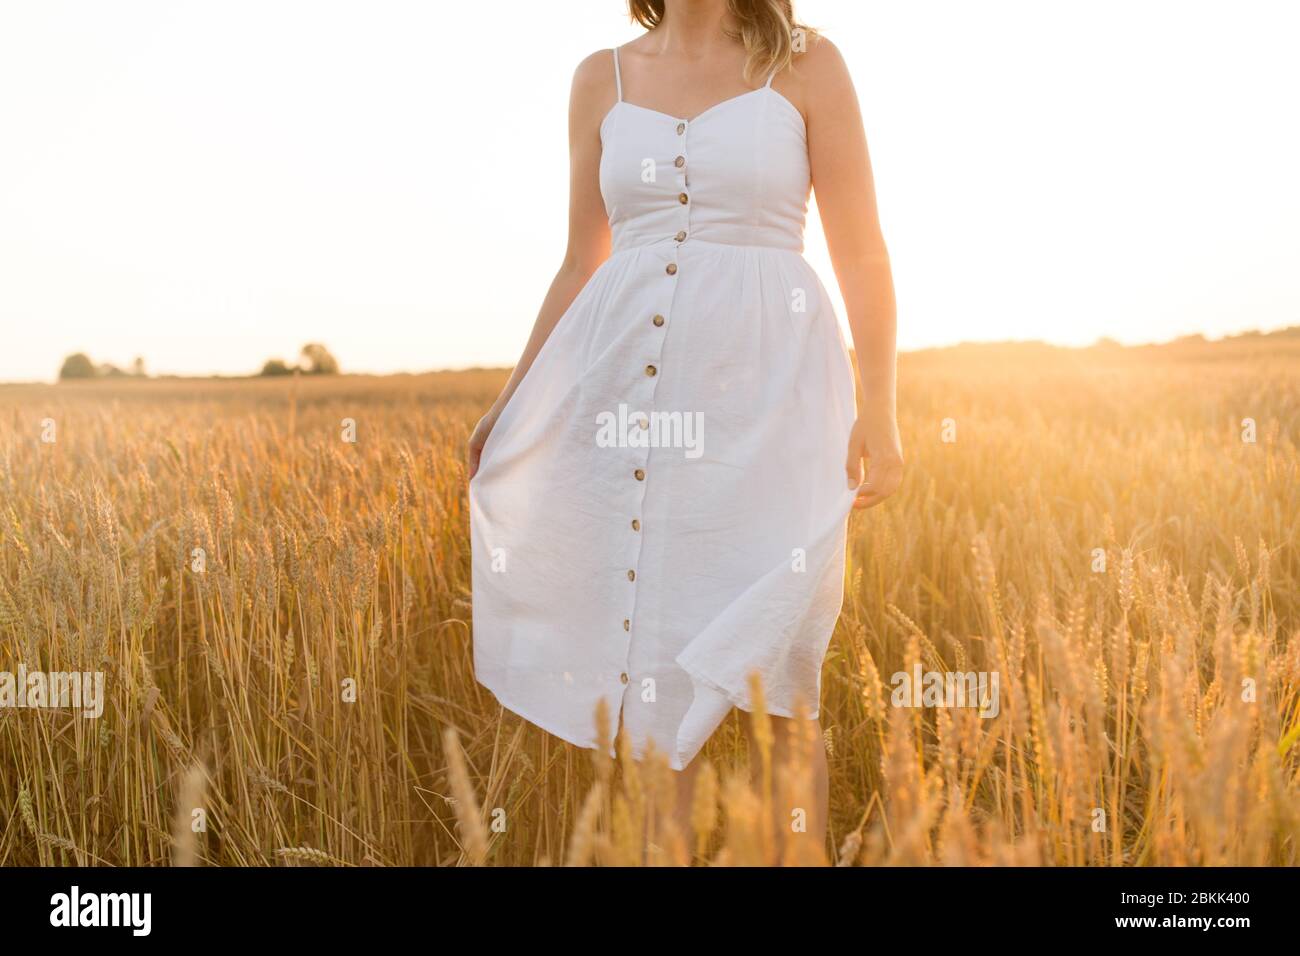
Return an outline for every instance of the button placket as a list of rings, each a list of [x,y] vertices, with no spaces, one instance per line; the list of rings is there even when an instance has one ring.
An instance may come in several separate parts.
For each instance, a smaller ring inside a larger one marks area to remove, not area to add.
[[[654,413],[654,401],[660,377],[665,327],[675,299],[678,270],[678,250],[689,234],[692,199],[688,191],[686,137],[689,121],[679,121],[676,126],[677,141],[672,168],[675,173],[674,194],[669,194],[668,199],[679,207],[681,218],[679,230],[672,236],[671,259],[665,264],[664,281],[672,284],[667,296],[669,306],[652,314],[649,333],[657,336],[648,351],[648,359],[637,373],[645,388],[646,399],[643,418],[638,423],[639,429],[648,430],[650,425],[649,416]],[[629,523],[637,541],[631,551],[632,558],[626,574],[630,591],[627,614],[622,623],[624,632],[629,635],[625,644],[625,669],[619,676],[625,690],[630,681],[627,669],[630,665],[631,633],[636,618],[637,574],[644,543],[641,520],[650,471],[650,451],[655,436],[646,434],[644,443],[636,448],[631,475],[632,484],[636,489],[636,507]]]
[[[680,227],[673,237],[674,241],[679,244],[685,241],[689,234],[690,224],[690,210],[694,200],[691,194],[689,184],[689,151],[687,147],[688,121],[678,122],[676,129],[678,136],[676,155],[673,161],[673,168],[676,174],[678,189],[678,201],[682,208],[682,219]]]

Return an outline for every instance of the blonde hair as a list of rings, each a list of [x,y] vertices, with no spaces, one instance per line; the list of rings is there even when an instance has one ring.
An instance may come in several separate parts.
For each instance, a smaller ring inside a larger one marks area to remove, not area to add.
[[[732,36],[744,43],[748,56],[745,68],[746,80],[782,71],[792,65],[794,53],[803,52],[816,31],[795,21],[792,0],[727,0],[728,12],[740,29]],[[628,0],[629,14],[633,21],[650,30],[663,21],[665,0]]]

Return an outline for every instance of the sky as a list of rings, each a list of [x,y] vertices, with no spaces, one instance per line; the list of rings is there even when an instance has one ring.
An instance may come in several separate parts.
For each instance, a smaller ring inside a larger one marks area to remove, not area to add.
[[[272,356],[293,359],[305,341],[325,342],[347,371],[383,372],[514,364],[564,250],[567,200],[567,96],[574,66],[587,54],[637,37],[622,0],[493,3],[129,0],[0,0],[0,380],[51,380],[70,351],[124,366],[140,355],[156,374],[250,373]],[[1289,0],[795,0],[798,18],[824,32],[845,54],[861,101],[898,296],[900,348],[913,349],[974,340],[1038,339],[1075,346],[1107,336],[1129,344],[1300,324],[1300,129],[1293,110],[1300,83],[1300,5]],[[805,251],[843,312],[814,205]]]

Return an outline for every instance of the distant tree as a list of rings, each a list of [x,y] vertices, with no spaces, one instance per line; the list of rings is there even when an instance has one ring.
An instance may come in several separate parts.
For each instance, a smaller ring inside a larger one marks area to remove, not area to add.
[[[95,365],[88,356],[83,353],[74,353],[65,358],[59,374],[60,380],[93,378],[96,374]]]
[[[275,358],[266,361],[262,368],[260,375],[265,376],[282,376],[291,374],[294,370],[281,359]]]
[[[111,378],[119,378],[128,376],[126,372],[111,363],[104,363],[97,367],[97,376]]]
[[[142,378],[147,376],[145,361],[142,356],[138,356],[132,361],[131,372],[133,376]]]
[[[310,374],[338,374],[339,370],[338,362],[325,346],[314,343],[310,343],[302,347],[301,355],[305,362],[305,371]]]

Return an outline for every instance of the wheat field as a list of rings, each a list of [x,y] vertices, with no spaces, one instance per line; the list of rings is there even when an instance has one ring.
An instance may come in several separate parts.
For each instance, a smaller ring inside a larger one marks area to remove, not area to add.
[[[981,346],[902,356],[899,417],[909,466],[903,490],[883,507],[851,517],[845,603],[824,668],[821,716],[830,769],[830,840],[774,839],[767,813],[806,798],[808,734],[774,766],[766,718],[733,713],[707,747],[686,833],[672,821],[673,787],[663,763],[616,761],[561,743],[503,710],[473,679],[464,440],[506,377],[490,370],[417,376],[125,382],[0,387],[0,669],[104,672],[106,705],[98,720],[65,710],[0,707],[0,864],[296,866],[663,864],[1293,865],[1300,861],[1300,338],[1287,335],[1136,349]],[[999,673],[1000,712],[893,706],[890,675],[923,669]]]

